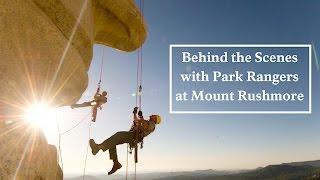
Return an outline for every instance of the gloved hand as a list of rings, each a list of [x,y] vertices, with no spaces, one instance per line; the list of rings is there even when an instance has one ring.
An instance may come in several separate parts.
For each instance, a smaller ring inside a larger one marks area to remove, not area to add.
[[[141,117],[143,116],[143,114],[141,110],[138,112],[138,116]]]
[[[133,111],[133,114],[137,114],[138,108],[139,107],[135,107]]]

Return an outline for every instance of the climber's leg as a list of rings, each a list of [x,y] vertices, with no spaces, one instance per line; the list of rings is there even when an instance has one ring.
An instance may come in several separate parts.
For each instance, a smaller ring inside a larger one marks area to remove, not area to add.
[[[133,132],[127,131],[121,131],[116,133],[109,138],[104,141],[103,143],[99,144],[100,148],[104,151],[105,151],[114,147],[117,145],[127,143],[132,143],[134,141],[134,137],[135,137]]]
[[[75,108],[86,107],[91,106],[91,102],[83,102],[85,103],[77,104],[73,104],[72,103],[71,108]]]
[[[118,160],[116,146],[115,146],[113,147],[112,147],[109,149],[110,159],[112,159],[114,164],[113,165],[112,169],[108,172],[108,175],[111,175],[112,174],[122,167],[122,166],[119,162]]]
[[[104,151],[109,150],[110,158],[111,159],[113,160],[114,164],[112,168],[108,173],[108,175],[110,175],[112,174],[122,167],[122,166],[119,162],[117,157],[117,153],[116,146],[120,144],[128,143],[132,143],[134,140],[134,133],[129,131],[121,131],[123,132],[118,132],[106,140],[101,144],[97,145]]]
[[[98,107],[96,105],[92,107],[92,121],[95,122],[96,120],[97,115],[97,111]]]
[[[89,144],[91,148],[93,156],[94,155],[95,155],[100,151],[101,147],[98,143],[97,145],[93,139],[90,139]]]
[[[108,175],[115,173],[116,171],[122,167],[123,166],[119,163],[118,158],[117,151],[117,147],[115,146],[111,146],[113,147],[109,147],[110,160],[111,158],[113,162],[113,166],[112,168],[108,173]],[[96,155],[101,148],[103,146],[100,144],[96,144],[93,139],[90,139],[90,146],[92,150],[92,154],[95,155]]]
[[[110,159],[114,161],[114,162],[118,162],[117,151],[116,146],[113,147],[112,146],[109,150],[109,153]]]
[[[116,133],[109,138],[104,141],[104,142],[100,144],[96,144],[94,140],[92,139],[90,139],[89,143],[92,150],[92,154],[95,155],[102,149],[104,151],[105,151],[114,147],[117,145],[127,143],[133,144],[131,143],[134,141],[134,137],[135,137],[133,132],[127,131],[122,131]]]

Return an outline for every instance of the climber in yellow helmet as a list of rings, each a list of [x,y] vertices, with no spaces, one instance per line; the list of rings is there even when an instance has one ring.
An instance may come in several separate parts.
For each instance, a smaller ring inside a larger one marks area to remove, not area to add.
[[[143,138],[147,136],[152,133],[155,129],[156,125],[160,123],[162,118],[158,115],[151,115],[149,119],[150,120],[144,120],[142,113],[140,110],[137,114],[138,109],[136,106],[133,111],[133,114],[134,122],[130,130],[128,131],[121,131],[116,133],[107,139],[102,143],[100,144],[96,144],[94,140],[90,139],[89,143],[92,150],[92,154],[95,155],[101,150],[105,151],[109,150],[110,158],[113,162],[114,163],[112,169],[108,172],[108,176],[112,174],[122,167],[122,166],[118,160],[117,155],[116,146],[121,144],[128,143],[130,146],[130,148],[136,147],[138,143],[142,143],[143,142]]]
[[[70,106],[73,110],[73,108],[86,107],[91,106],[92,108],[92,121],[95,122],[96,120],[98,107],[99,108],[101,109],[103,104],[105,104],[107,101],[107,93],[108,92],[104,91],[100,94],[100,88],[98,88],[93,100],[88,102],[84,102],[80,104],[73,104]]]

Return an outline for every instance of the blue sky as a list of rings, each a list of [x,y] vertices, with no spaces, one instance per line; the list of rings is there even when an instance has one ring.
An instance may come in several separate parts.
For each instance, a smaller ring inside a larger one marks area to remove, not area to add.
[[[274,0],[264,1],[244,0],[151,0],[145,2],[145,17],[148,28],[148,36],[143,49],[143,110],[145,115],[154,114],[160,114],[163,120],[161,124],[153,134],[146,138],[144,148],[140,153],[140,162],[138,166],[138,171],[162,171],[208,169],[243,169],[285,162],[320,159],[320,146],[319,139],[320,135],[319,106],[319,74],[313,62],[313,113],[308,115],[169,115],[169,44],[197,43],[206,44],[276,44],[307,44],[313,42],[316,47],[320,46],[320,13],[318,9],[320,2],[315,0],[304,1]],[[94,56],[89,72],[89,85],[81,100],[89,100],[94,93],[99,76],[99,67],[103,50],[105,54],[102,87],[109,92],[109,101],[99,113],[96,123],[92,125],[92,136],[97,142],[101,142],[117,131],[130,129],[132,109],[135,105],[135,98],[131,94],[135,92],[137,52],[127,53],[98,45],[94,48]],[[86,122],[62,138],[62,154],[64,162],[65,173],[82,173],[88,138],[88,123]],[[78,121],[91,110],[83,109],[72,110],[67,107],[59,109],[59,119],[62,129],[67,129]],[[87,169],[88,173],[104,173],[111,168],[112,164],[107,153],[101,153],[96,156],[89,155]],[[125,165],[126,151],[126,144],[118,148],[120,161]],[[48,138],[49,142],[56,143],[56,138]],[[129,168],[133,170],[132,157]],[[125,172],[124,167],[120,172]]]

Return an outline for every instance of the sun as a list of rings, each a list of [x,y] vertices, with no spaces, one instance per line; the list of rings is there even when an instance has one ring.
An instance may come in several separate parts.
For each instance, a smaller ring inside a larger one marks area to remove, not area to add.
[[[35,127],[43,129],[44,131],[49,129],[52,124],[53,121],[54,123],[55,113],[53,108],[52,108],[47,104],[45,103],[39,102],[31,105],[27,108],[26,109],[24,116],[25,120],[27,121]]]

